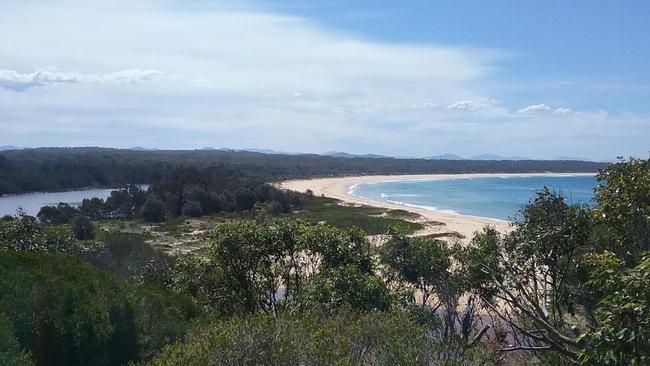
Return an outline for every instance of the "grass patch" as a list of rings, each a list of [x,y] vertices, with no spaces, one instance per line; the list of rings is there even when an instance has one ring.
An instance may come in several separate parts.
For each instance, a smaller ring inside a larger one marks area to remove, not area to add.
[[[407,211],[401,210],[390,210],[369,206],[346,206],[340,205],[340,201],[336,199],[325,197],[313,197],[309,201],[305,210],[291,215],[313,222],[319,222],[323,221],[333,226],[340,228],[344,228],[357,227],[363,229],[368,235],[385,234],[391,227],[405,234],[410,234],[423,228],[423,224],[408,221],[404,219],[413,215]]]
[[[458,232],[454,231],[449,232],[436,233],[430,234],[425,236],[428,238],[436,239],[438,238],[465,239],[466,237],[462,234]]]
[[[402,219],[407,220],[415,220],[421,218],[421,215],[420,215],[416,213],[405,210],[399,209],[391,209],[386,212],[386,215],[390,218]]]
[[[163,223],[159,225],[154,228],[155,231],[169,235],[174,237],[179,238],[185,233],[188,233],[192,231],[191,225],[187,223],[184,217],[176,217],[174,218],[169,218]]]

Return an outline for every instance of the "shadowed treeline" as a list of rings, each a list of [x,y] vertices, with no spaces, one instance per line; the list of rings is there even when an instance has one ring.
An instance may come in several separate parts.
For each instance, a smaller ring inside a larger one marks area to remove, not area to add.
[[[147,184],[156,181],[180,166],[190,166],[201,169],[211,167],[221,169],[236,169],[267,180],[324,176],[382,174],[481,173],[583,172],[595,172],[604,167],[605,163],[578,161],[503,160],[497,161],[465,160],[441,160],[353,157],[333,157],[309,154],[299,155],[266,154],[243,151],[209,150],[172,150],[144,151],[85,147],[75,148],[42,148],[5,151],[0,154],[0,195],[40,191],[52,191],[72,189],[83,187],[113,187],[137,183]]]

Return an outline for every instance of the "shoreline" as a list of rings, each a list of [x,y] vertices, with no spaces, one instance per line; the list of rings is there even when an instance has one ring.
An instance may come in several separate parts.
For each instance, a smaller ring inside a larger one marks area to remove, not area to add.
[[[79,192],[91,190],[118,190],[125,186],[120,187],[94,186],[84,186],[86,187],[70,188],[62,190],[46,191],[33,191],[18,193],[0,194],[0,198],[11,197],[26,196],[30,195],[49,194],[63,193],[74,192]],[[129,183],[125,185],[134,185],[138,186],[142,189],[147,188],[152,185],[149,183]]]
[[[365,183],[403,181],[456,179],[490,177],[521,177],[544,176],[591,176],[596,173],[477,173],[475,174],[438,174],[394,175],[376,175],[305,179],[284,181],[278,183],[278,187],[288,190],[303,192],[310,190],[317,196],[325,196],[337,199],[347,204],[354,205],[363,205],[379,207],[389,209],[398,209],[416,213],[423,218],[419,221],[425,224],[425,228],[415,235],[426,235],[456,232],[469,239],[473,237],[474,232],[482,230],[485,225],[490,225],[503,234],[511,230],[510,222],[505,220],[433,210],[407,205],[374,200],[354,195],[352,191],[354,186]]]

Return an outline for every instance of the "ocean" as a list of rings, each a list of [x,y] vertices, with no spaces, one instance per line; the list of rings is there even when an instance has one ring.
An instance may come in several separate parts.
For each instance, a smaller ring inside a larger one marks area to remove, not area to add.
[[[536,191],[547,187],[553,191],[563,194],[569,203],[592,204],[597,181],[594,176],[577,175],[573,176],[531,176],[463,177],[434,180],[419,180],[360,183],[350,188],[350,194],[377,201],[381,201],[438,211],[501,219],[515,219],[519,217],[519,212],[524,205],[534,199]]]

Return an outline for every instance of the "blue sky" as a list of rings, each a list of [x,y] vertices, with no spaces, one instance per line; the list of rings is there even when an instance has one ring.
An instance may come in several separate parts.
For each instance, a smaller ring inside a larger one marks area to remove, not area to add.
[[[117,0],[112,2],[65,0],[57,2],[32,0],[0,2],[0,145],[39,146],[140,146],[162,148],[249,147],[308,152],[340,150],[358,153],[423,156],[452,153],[468,156],[489,153],[547,158],[570,156],[611,160],[617,155],[649,156],[650,123],[650,1],[326,1],[245,1]]]
[[[560,1],[556,0],[488,1],[385,1],[360,0],[356,1],[297,1],[266,2],[268,8],[315,19],[322,24],[345,30],[380,41],[452,45],[498,49],[508,53],[510,57],[499,65],[497,75],[500,80],[511,82],[499,93],[514,103],[534,103],[542,93],[558,103],[569,103],[577,108],[606,108],[613,111],[648,111],[650,91],[650,1]],[[524,88],[528,89],[526,93],[518,93]]]

